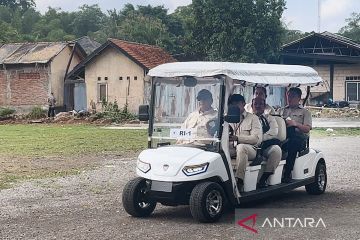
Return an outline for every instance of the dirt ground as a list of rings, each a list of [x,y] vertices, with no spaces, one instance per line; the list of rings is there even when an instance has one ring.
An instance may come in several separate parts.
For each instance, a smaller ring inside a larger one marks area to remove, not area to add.
[[[127,157],[117,156],[91,156],[91,161],[96,162],[95,167],[75,175],[27,181],[12,188],[0,191],[0,239],[137,239],[228,239],[246,239],[237,236],[242,229],[236,226],[234,213],[227,212],[217,224],[199,224],[192,219],[188,206],[166,207],[158,205],[153,215],[149,218],[139,219],[128,216],[122,207],[121,196],[122,190],[127,181],[135,176],[135,162],[136,156]],[[359,149],[360,137],[331,137],[326,138],[313,138],[311,144],[313,148],[321,149],[326,157],[328,172],[328,188],[325,194],[318,196],[309,196],[303,188],[284,194],[257,202],[251,207],[262,208],[291,208],[301,210],[308,207],[312,207],[335,218],[339,217],[339,211],[350,211],[358,217],[344,216],[345,220],[355,224],[360,218],[360,185],[359,180],[360,164]],[[318,239],[359,239],[358,226],[349,230],[335,233],[330,229],[323,231]],[[268,234],[267,239],[304,239],[300,236],[280,236],[275,232]],[[78,159],[83,164],[89,157]]]

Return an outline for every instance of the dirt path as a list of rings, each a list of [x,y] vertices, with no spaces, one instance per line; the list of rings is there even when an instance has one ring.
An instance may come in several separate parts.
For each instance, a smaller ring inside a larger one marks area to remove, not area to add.
[[[152,217],[145,219],[137,219],[128,216],[122,207],[121,198],[122,189],[128,180],[135,176],[135,158],[122,158],[114,156],[106,156],[101,160],[102,164],[96,169],[85,171],[77,175],[55,178],[28,181],[14,188],[0,191],[0,239],[130,239],[134,240],[143,239],[222,239],[235,239],[235,235],[240,230],[235,226],[233,213],[227,213],[217,224],[199,224],[194,221],[187,206],[175,207],[165,207],[158,205]],[[327,193],[320,196],[310,196],[301,188],[286,194],[256,203],[256,207],[263,208],[273,207],[284,208],[304,208],[310,206],[314,206],[321,211],[327,212],[331,209],[342,209],[359,213],[360,205],[360,184],[359,180],[360,164],[359,137],[313,138],[311,146],[322,150],[326,156],[329,179]],[[350,231],[338,236],[332,235],[332,239],[352,239],[355,233]],[[268,235],[269,239],[279,239],[275,232],[274,235]],[[337,218],[338,211],[334,211],[333,215]]]

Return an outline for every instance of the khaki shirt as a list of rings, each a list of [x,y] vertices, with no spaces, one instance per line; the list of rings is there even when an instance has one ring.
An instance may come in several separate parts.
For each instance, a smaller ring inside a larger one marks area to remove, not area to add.
[[[214,109],[212,109],[204,112],[200,112],[200,110],[197,110],[193,112],[189,115],[185,121],[182,126],[182,128],[187,128],[185,129],[193,128],[197,129],[197,137],[211,138],[210,134],[207,131],[206,125],[209,121],[214,120],[216,120],[218,116],[218,112]]]
[[[306,109],[302,106],[300,105],[296,108],[291,108],[288,106],[287,106],[283,109],[281,114],[283,118],[290,118],[298,123],[302,124],[303,125],[307,125],[311,127],[312,129],[312,120],[311,113]]]
[[[248,144],[256,146],[260,145],[262,141],[262,127],[260,122],[257,116],[247,112],[243,112],[241,120],[240,123],[236,124],[231,124],[234,130],[234,134],[238,137],[238,144]]]
[[[268,122],[270,126],[270,128],[267,132],[263,134],[263,141],[266,141],[272,139],[277,138],[278,132],[278,125],[274,117],[270,115],[266,114],[263,114],[263,115],[266,119]]]
[[[266,103],[265,111],[264,109],[264,114],[273,114],[271,115],[275,114],[275,112],[274,108],[267,104]],[[254,114],[252,107],[252,104],[251,103],[247,103],[245,106],[245,111],[250,113]]]

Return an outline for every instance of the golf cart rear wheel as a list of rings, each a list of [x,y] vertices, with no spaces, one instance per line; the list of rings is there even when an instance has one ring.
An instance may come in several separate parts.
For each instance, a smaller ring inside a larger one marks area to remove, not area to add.
[[[125,186],[123,190],[122,199],[123,205],[127,213],[135,217],[145,217],[150,215],[154,210],[156,206],[156,202],[148,198],[146,182],[144,178],[139,177],[129,181]]]
[[[201,222],[214,222],[218,220],[222,215],[224,210],[225,202],[225,196],[224,192],[222,188],[219,184],[212,182],[203,182],[195,186],[191,193],[190,200],[190,210],[193,218]]]
[[[327,183],[327,179],[326,166],[324,162],[319,162],[317,165],[315,173],[315,182],[312,183],[305,186],[307,193],[314,195],[318,195],[324,193],[326,189]]]

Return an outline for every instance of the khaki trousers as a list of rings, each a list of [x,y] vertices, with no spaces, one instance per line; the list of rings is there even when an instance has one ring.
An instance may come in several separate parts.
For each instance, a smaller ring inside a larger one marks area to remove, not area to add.
[[[279,164],[282,154],[281,148],[277,145],[273,145],[271,146],[270,146],[263,151],[263,155],[266,159],[267,163],[266,164],[264,173],[265,172],[274,173],[274,172]]]
[[[236,147],[236,154],[237,152],[236,159],[236,168],[235,177],[239,178],[243,180],[244,180],[246,168],[248,164],[248,161],[254,160],[256,157],[256,150],[253,145],[247,144],[238,144]]]

